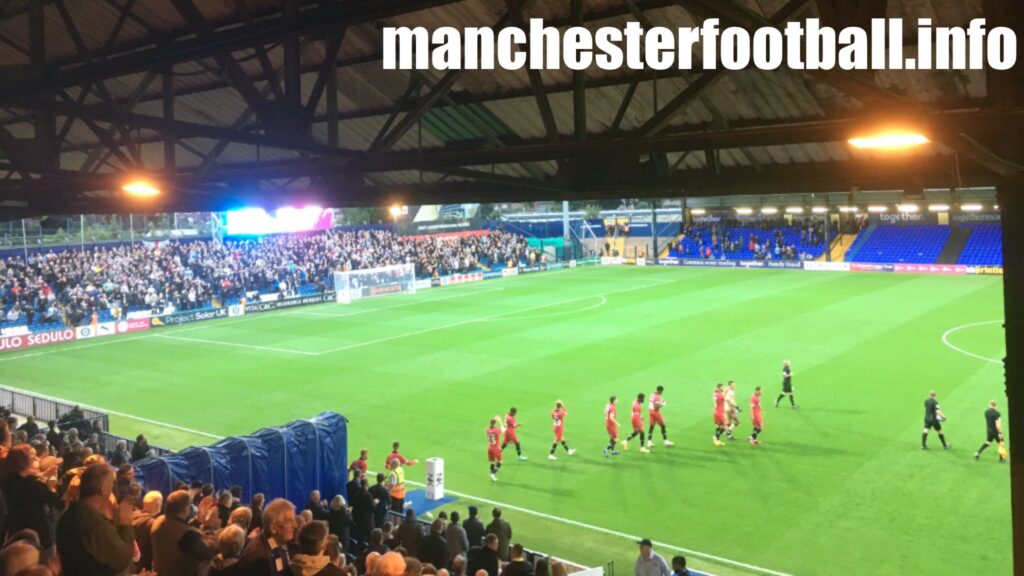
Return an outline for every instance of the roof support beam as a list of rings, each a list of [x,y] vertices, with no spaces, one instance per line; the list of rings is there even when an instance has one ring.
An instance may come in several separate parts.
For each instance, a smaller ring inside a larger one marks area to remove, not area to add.
[[[548,141],[553,143],[558,141],[559,133],[556,121],[546,93],[542,79],[538,70],[527,66],[527,72],[531,89],[547,134]],[[522,29],[526,30],[522,9],[518,0],[506,0],[506,5],[513,25]]]

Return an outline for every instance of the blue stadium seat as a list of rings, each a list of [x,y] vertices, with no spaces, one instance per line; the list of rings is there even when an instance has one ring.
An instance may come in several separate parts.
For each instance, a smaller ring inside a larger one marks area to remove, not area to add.
[[[1002,266],[1003,261],[1002,254],[1002,230],[1000,224],[981,224],[974,226],[966,244],[958,260],[958,264],[974,266]]]
[[[930,225],[912,226],[880,225],[866,238],[851,247],[850,252],[857,251],[851,262],[874,263],[897,263],[930,264],[934,263],[945,246],[951,229],[947,226]]]

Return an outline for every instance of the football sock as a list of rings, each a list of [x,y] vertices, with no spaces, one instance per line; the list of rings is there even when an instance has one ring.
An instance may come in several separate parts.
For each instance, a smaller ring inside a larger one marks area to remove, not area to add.
[[[653,424],[649,426],[648,435],[649,437],[653,438],[654,431],[655,429],[655,424],[654,426]]]
[[[615,449],[616,439],[612,438],[614,439],[611,439],[607,449],[610,451],[614,450]]]
[[[795,397],[792,393],[791,395],[790,393],[789,398],[791,405],[795,406]]]
[[[501,445],[501,450],[504,451],[508,444],[507,442],[506,442]]]
[[[776,406],[778,405],[785,396],[785,394],[780,394],[775,402]]]
[[[922,436],[922,443],[921,441],[922,447],[926,447],[927,437],[927,433],[923,433]]]
[[[516,451],[518,456],[521,456],[522,454],[520,443],[516,442],[515,445]]]
[[[943,446],[946,446],[947,444],[945,440],[944,436],[945,435],[940,433],[938,436]]]
[[[723,429],[721,428],[716,428],[715,434],[715,438],[718,439],[720,439]]]
[[[567,442],[562,441],[561,444],[566,451],[568,452],[570,449],[566,443]],[[554,447],[553,445],[552,454],[554,451]]]
[[[752,431],[751,437],[756,440],[760,430],[756,428]]]
[[[557,443],[553,443],[550,452],[548,453],[552,455],[554,454],[558,444]],[[563,444],[564,446],[564,441]]]
[[[980,449],[976,452],[980,455],[984,450],[988,448],[990,444],[989,443],[985,443],[979,448]]]
[[[666,440],[668,439],[667,434],[667,430],[665,426],[661,424],[660,428],[663,439]],[[648,437],[653,437],[653,433],[648,435],[650,436]]]

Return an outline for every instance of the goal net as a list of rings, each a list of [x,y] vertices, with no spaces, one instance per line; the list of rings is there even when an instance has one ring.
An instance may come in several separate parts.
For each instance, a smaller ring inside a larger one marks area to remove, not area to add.
[[[334,286],[338,303],[347,303],[365,298],[401,293],[415,293],[415,278],[414,265],[410,263],[377,268],[334,272]]]

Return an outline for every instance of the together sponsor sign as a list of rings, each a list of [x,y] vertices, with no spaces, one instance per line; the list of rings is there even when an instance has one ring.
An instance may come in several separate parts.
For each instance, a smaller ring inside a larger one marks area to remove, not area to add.
[[[326,292],[326,293],[300,297],[288,298],[271,301],[260,301],[247,303],[244,308],[244,313],[258,313],[281,309],[335,301],[335,296],[333,292]]]

